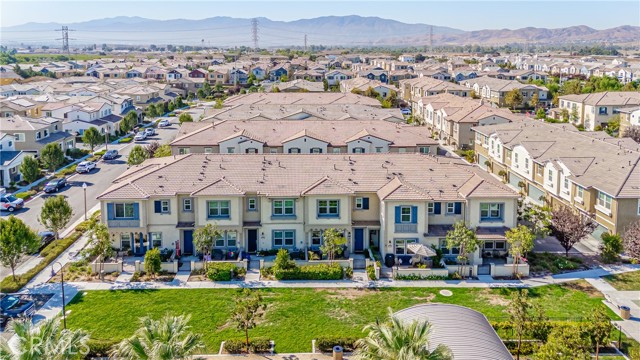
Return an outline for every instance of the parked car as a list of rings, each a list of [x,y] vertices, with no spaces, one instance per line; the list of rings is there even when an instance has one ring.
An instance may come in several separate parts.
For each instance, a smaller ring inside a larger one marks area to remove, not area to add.
[[[171,126],[171,122],[167,119],[164,119],[159,122],[158,123],[158,127],[167,127]]]
[[[96,168],[96,163],[91,161],[83,161],[77,165],[76,170],[77,173],[88,173],[92,170]]]
[[[151,127],[149,127],[144,129],[144,132],[146,136],[151,136],[155,135],[155,129]]]
[[[113,149],[106,151],[104,155],[102,157],[103,160],[109,160],[116,159],[118,156],[118,151],[114,149]]]
[[[59,179],[54,179],[48,182],[44,187],[44,192],[47,193],[51,193],[58,192],[59,190],[64,188],[67,184],[66,179],[64,178],[57,178]]]
[[[402,108],[401,111],[402,114],[405,115],[411,115],[411,109],[407,108]]]
[[[12,295],[6,295],[0,299],[0,308],[2,317],[5,318],[31,317],[35,312],[35,304],[33,301],[20,299],[19,297]]]
[[[42,231],[44,232],[39,232],[38,235],[40,238],[40,245],[38,251],[42,251],[45,247],[55,240],[55,235],[53,232],[49,231]]]
[[[146,135],[145,132],[141,131],[137,133],[134,138],[134,141],[142,141],[146,139]]]
[[[7,194],[5,189],[1,189],[4,190],[0,194],[0,210],[5,211],[12,212],[16,210],[21,209],[24,205],[24,200],[16,197],[11,194]]]

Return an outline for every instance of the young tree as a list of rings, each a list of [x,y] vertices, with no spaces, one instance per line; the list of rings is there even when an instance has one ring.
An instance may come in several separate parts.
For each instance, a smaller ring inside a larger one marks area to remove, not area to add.
[[[507,231],[505,234],[506,239],[509,244],[509,252],[513,260],[513,272],[515,278],[518,274],[518,266],[521,257],[525,255],[534,248],[534,235],[527,226],[519,225],[518,226]]]
[[[515,108],[523,103],[523,98],[522,94],[519,89],[514,89],[510,91],[505,95],[505,104],[515,110]]]
[[[38,221],[46,228],[54,233],[57,240],[59,237],[59,232],[65,228],[73,215],[73,209],[65,197],[61,195],[53,197],[49,197],[45,200],[39,216]]]
[[[602,305],[597,307],[595,311],[592,314],[585,333],[588,334],[592,344],[595,348],[595,358],[598,360],[600,347],[607,344],[613,330],[613,326],[610,319],[607,314],[605,309]]]
[[[600,257],[604,263],[613,263],[619,260],[619,254],[623,252],[623,245],[622,240],[620,235],[616,234],[612,234],[605,232],[601,234],[601,238],[603,241],[600,247],[601,252]]]
[[[199,89],[198,89],[196,94],[199,99],[203,99],[207,96],[205,91],[201,88]]]
[[[357,341],[356,344],[355,358],[358,360],[402,360],[406,359],[417,360],[453,360],[454,358],[450,349],[446,346],[442,344],[438,344],[435,348],[430,345],[431,325],[428,321],[415,321],[406,323],[393,316],[393,312],[389,308],[389,320],[385,322],[376,322],[366,326],[363,331],[368,333],[366,337]]]
[[[160,252],[158,248],[154,248],[149,250],[145,253],[144,262],[144,271],[148,274],[153,277],[160,273],[162,264]]]
[[[524,289],[523,290],[515,291],[508,306],[507,311],[512,328],[517,338],[516,356],[516,360],[519,360],[522,338],[527,334],[536,331],[539,327],[544,327],[546,323],[546,319],[540,307],[532,303],[529,299],[528,294],[528,290]],[[539,337],[546,337],[544,334]]]
[[[60,147],[57,143],[50,143],[43,147],[40,153],[40,159],[45,167],[51,172],[52,172],[64,163],[64,153]]]
[[[3,266],[7,266],[11,269],[14,281],[16,280],[15,272],[15,268],[18,264],[18,261],[25,255],[37,251],[40,244],[37,234],[32,230],[20,219],[12,215],[7,218],[5,217],[0,218],[0,262]]]
[[[194,248],[197,253],[203,254],[204,268],[206,274],[207,268],[207,262],[204,256],[209,254],[214,244],[215,239],[220,238],[223,234],[216,225],[210,223],[202,227],[196,229],[193,233],[193,242]]]
[[[146,150],[141,146],[139,145],[135,145],[137,146],[134,146],[129,155],[127,162],[128,165],[132,166],[140,164],[146,160],[148,154]]]
[[[130,131],[137,125],[138,121],[138,117],[136,112],[135,111],[131,111],[121,120],[120,125],[120,129],[123,133],[127,133]]]
[[[181,96],[179,96],[174,99],[175,104],[175,108],[178,109],[179,109],[185,106],[185,105]]]
[[[566,206],[560,206],[552,210],[551,225],[552,234],[556,237],[565,250],[565,254],[568,258],[568,251],[578,242],[593,232],[597,226],[593,218],[587,215],[578,213]]]
[[[179,123],[181,124],[185,122],[193,122],[193,120],[192,116],[188,113],[184,112],[186,113],[182,113],[179,117]]]
[[[579,120],[579,114],[577,109],[578,108],[574,106],[571,111],[570,113],[570,117],[571,121],[577,123]]]
[[[140,318],[140,328],[136,331],[132,337],[123,340],[112,348],[110,354],[112,359],[131,360],[154,360],[177,359],[189,359],[194,354],[205,347],[200,335],[190,332],[191,328],[188,324],[190,315],[171,316],[167,314],[159,320],[154,320],[149,317]]]
[[[590,360],[591,356],[588,350],[589,346],[589,342],[581,333],[577,327],[573,326],[563,326],[553,329],[546,343],[540,347],[535,357],[536,360]]]
[[[152,158],[155,156],[155,152],[159,149],[160,145],[158,141],[153,141],[144,147],[144,149],[147,153],[146,159],[147,158]]]
[[[32,156],[25,156],[21,165],[20,166],[20,172],[22,176],[27,183],[31,183],[37,180],[40,176],[40,170],[38,161]]]
[[[145,110],[146,117],[147,116],[152,118],[158,116],[158,113],[154,104],[150,104]]]
[[[328,259],[332,262],[336,254],[339,255],[342,253],[342,246],[346,244],[346,239],[341,232],[333,228],[325,230],[323,234],[323,242],[320,248],[323,254],[327,254]]]
[[[249,345],[250,347],[248,331],[256,327],[258,321],[263,317],[266,306],[263,302],[261,296],[256,290],[252,290],[245,288],[238,293],[235,298],[235,306],[231,316],[232,321],[235,323],[238,330],[244,331],[246,343],[246,350],[249,351]]]
[[[544,109],[543,108],[539,108],[536,112],[536,119],[545,119],[546,117],[546,113]]]
[[[469,259],[469,255],[474,253],[480,246],[481,242],[477,237],[475,231],[466,227],[464,221],[459,221],[454,224],[454,228],[446,233],[447,248],[451,249],[454,248],[459,248],[459,253],[457,257],[460,275],[464,278],[465,265],[468,264]]]
[[[109,257],[113,256],[114,252],[108,230],[107,226],[104,224],[92,219],[89,227],[90,239],[90,247],[88,251],[91,257],[96,257],[99,263],[99,273],[102,279],[102,273],[104,266],[104,261]]]
[[[519,211],[520,219],[526,223],[537,237],[545,237],[550,233],[551,217],[551,210],[549,207],[526,203],[523,202]]]
[[[563,122],[568,122],[570,118],[569,112],[566,108],[562,108],[564,109],[561,109],[560,114],[561,117]]]
[[[640,220],[637,221],[628,226],[623,234],[623,241],[624,249],[627,255],[636,261],[640,261]]]
[[[101,143],[103,139],[103,135],[94,127],[90,127],[89,129],[85,130],[85,131],[82,137],[83,142],[89,146],[91,150],[91,153],[93,153],[95,146]]]
[[[534,107],[535,109],[539,103],[539,96],[537,90],[532,97],[530,101],[530,106]]]
[[[171,156],[171,149],[169,145],[167,144],[163,144],[165,145],[162,145],[155,151],[154,156],[156,158]]]
[[[326,93],[329,89],[329,84],[327,79],[325,77],[323,80],[323,88]]]

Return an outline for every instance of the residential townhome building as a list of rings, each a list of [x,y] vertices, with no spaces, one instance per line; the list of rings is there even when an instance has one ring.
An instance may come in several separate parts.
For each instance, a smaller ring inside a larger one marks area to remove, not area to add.
[[[319,92],[324,92],[324,86],[323,82],[319,82],[302,79],[295,79],[295,80],[283,82],[279,81],[273,82],[263,85],[264,92],[274,92],[277,87],[277,92]]]
[[[0,116],[5,117],[18,116],[37,117],[41,116],[41,109],[43,105],[36,102],[22,97],[13,96],[6,99],[0,99]]]
[[[640,92],[599,92],[599,93],[568,95],[559,96],[559,110],[554,112],[557,119],[565,109],[569,116],[569,121],[577,125],[583,125],[586,131],[594,131],[597,126],[606,126],[611,118],[620,112],[620,109],[636,107],[640,105]]]
[[[38,154],[43,147],[50,143],[56,143],[64,150],[70,149],[75,147],[75,137],[72,135],[63,131],[62,119],[48,117],[32,118],[20,116],[15,116],[11,117],[0,117],[0,128],[3,133],[12,135],[15,139],[15,151],[31,151]]]
[[[64,114],[63,130],[72,134],[83,135],[85,131],[92,127],[96,128],[101,134],[109,133],[114,136],[119,129],[120,122],[123,117],[113,113],[113,108],[110,102],[104,100],[100,102],[95,101],[76,104],[72,105],[71,109]]]
[[[538,94],[538,103],[543,105],[548,103],[551,99],[548,98],[548,88],[532,84],[525,84],[515,80],[504,80],[485,76],[472,79],[466,80],[461,84],[473,90],[475,94],[499,107],[508,107],[506,101],[506,97],[509,92],[515,89],[519,90],[523,99],[523,103],[519,107],[523,107],[529,104],[535,95]]]
[[[603,232],[622,233],[626,227],[640,218],[640,145],[629,139],[612,138],[603,132],[590,133],[580,132],[571,124],[553,124],[536,121],[522,121],[503,124],[472,128],[476,135],[475,150],[478,166],[502,179],[513,188],[527,195],[530,201],[551,206],[565,205],[593,216],[599,225],[593,236],[598,239]]]
[[[392,92],[398,93],[398,88],[393,85],[390,85],[379,81],[361,77],[356,77],[351,79],[342,81],[340,83],[340,91],[344,93],[350,93],[355,91],[360,93],[364,93],[370,88],[374,90],[384,98],[388,97]]]
[[[345,93],[327,92],[310,94],[308,93],[259,93],[252,93],[236,95],[228,98],[223,103],[224,107],[231,107],[248,104],[253,105],[291,105],[295,104],[300,105],[362,105],[374,108],[381,108],[381,104],[377,99],[355,94],[349,92]]]
[[[462,97],[470,97],[470,90],[464,86],[446,81],[438,80],[431,77],[424,76],[422,77],[400,81],[399,88],[399,92],[400,98],[410,103],[413,111],[413,109],[418,107],[418,103],[423,97],[436,95],[438,94],[447,93]]]
[[[344,81],[355,78],[354,77],[352,71],[342,70],[331,70],[325,73],[325,78],[330,86],[333,86],[341,84]]]
[[[416,152],[427,154],[436,154],[438,143],[431,138],[427,128],[383,121],[351,120],[332,121],[322,120],[307,120],[303,122],[296,120],[273,121],[249,120],[240,122],[227,120],[213,123],[203,122],[183,123],[175,140],[170,143],[173,155],[193,153],[212,153],[265,154],[284,153],[295,154],[299,153],[308,154],[346,153],[351,154],[401,152],[399,153]]]
[[[20,80],[22,80],[22,77],[16,74],[13,69],[5,66],[0,66],[0,84],[1,86],[8,85],[16,83]]]
[[[518,119],[512,112],[506,109],[496,108],[484,103],[483,100],[478,100],[467,97],[461,97],[445,93],[421,98],[417,105],[415,117],[426,125],[435,138],[456,149],[469,149],[474,147],[475,134],[471,130],[477,126],[484,126],[510,122]]]
[[[366,70],[360,71],[358,74],[359,77],[362,77],[367,78],[373,80],[377,80],[383,83],[388,83],[389,79],[389,71],[379,67],[374,67],[374,68]]]
[[[636,127],[640,127],[640,106],[635,106],[637,107],[625,108],[619,110],[620,114],[620,121],[619,136],[622,137],[626,134],[628,128],[633,126]]]
[[[282,248],[308,250],[321,247],[323,230],[336,228],[346,236],[348,253],[362,252],[371,247],[378,247],[383,255],[392,254],[407,262],[407,245],[416,242],[442,249],[445,257],[455,258],[458,250],[446,248],[445,234],[459,220],[477,231],[483,243],[480,250],[471,254],[472,274],[476,274],[479,266],[489,267],[493,259],[483,257],[495,250],[507,253],[504,231],[517,224],[517,193],[476,167],[460,160],[419,154],[315,155],[268,155],[191,154],[148,160],[129,169],[115,180],[112,186],[98,196],[101,204],[102,221],[107,225],[114,247],[141,255],[151,248],[180,248],[184,254],[193,254],[193,231],[208,224],[215,224],[224,234],[215,241],[214,248],[242,250],[249,252]]]
[[[0,132],[0,187],[8,187],[15,183],[22,181],[22,176],[20,172],[20,166],[22,163],[25,156],[29,154],[28,152],[24,151],[16,150],[15,146],[16,142],[15,136],[5,133]]]
[[[223,84],[229,84],[229,71],[226,67],[218,66],[210,66],[208,76],[207,78],[210,85]]]

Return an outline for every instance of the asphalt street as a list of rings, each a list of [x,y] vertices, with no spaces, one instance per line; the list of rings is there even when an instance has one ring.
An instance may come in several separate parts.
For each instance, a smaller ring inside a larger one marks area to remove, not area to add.
[[[135,144],[144,145],[154,141],[164,144],[174,140],[179,126],[177,119],[173,118],[171,127],[161,128],[156,128],[156,135],[139,142],[126,144],[108,145],[109,149],[117,149],[120,155],[117,159],[105,161],[99,161],[96,168],[89,173],[72,175],[67,178],[68,185],[57,193],[47,194],[41,192],[27,202],[24,208],[14,212],[13,214],[24,221],[30,227],[37,232],[47,230],[37,221],[46,197],[61,195],[65,196],[73,208],[74,212],[69,224],[73,224],[77,220],[84,217],[85,211],[85,200],[83,188],[83,184],[87,184],[86,195],[86,207],[87,211],[94,207],[98,203],[97,196],[111,186],[113,180],[125,171],[128,167],[127,162],[128,154]],[[10,270],[4,267],[0,267],[0,279],[9,276]],[[22,263],[30,263],[34,256],[23,258]],[[2,217],[9,216],[9,212],[1,212]],[[17,273],[22,273],[27,271],[19,267]]]

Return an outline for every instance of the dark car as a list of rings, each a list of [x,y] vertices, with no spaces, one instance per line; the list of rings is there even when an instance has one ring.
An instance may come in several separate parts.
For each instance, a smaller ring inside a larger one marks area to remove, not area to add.
[[[51,193],[56,192],[65,187],[67,183],[65,178],[58,178],[60,179],[55,179],[50,181],[45,185],[44,190],[45,193]]]
[[[37,233],[40,238],[40,245],[38,251],[42,251],[45,247],[55,240],[55,235],[53,232],[49,231],[45,231],[43,232]]]
[[[114,149],[112,149],[107,151],[106,151],[102,158],[104,160],[109,160],[116,159],[118,156],[118,151]]]
[[[35,312],[35,304],[33,301],[20,299],[16,296],[12,295],[8,295],[3,297],[0,301],[0,307],[1,313],[3,318],[31,317]]]

